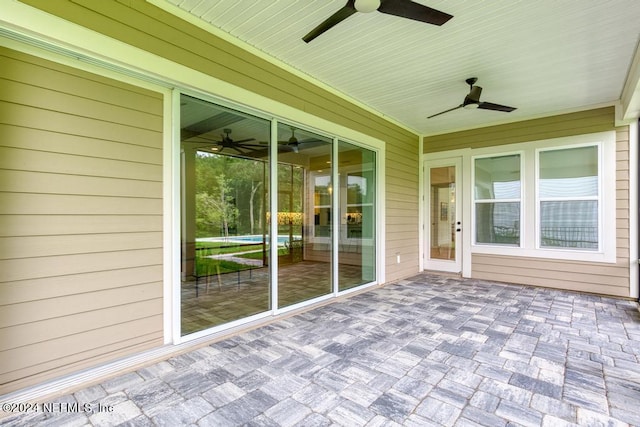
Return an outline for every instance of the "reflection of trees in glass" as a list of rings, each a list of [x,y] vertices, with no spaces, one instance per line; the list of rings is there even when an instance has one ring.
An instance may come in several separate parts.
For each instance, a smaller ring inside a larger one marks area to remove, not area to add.
[[[258,234],[262,233],[263,225],[263,213],[264,209],[263,204],[263,193],[267,190],[264,181],[266,178],[266,163],[264,162],[240,158],[236,158],[228,157],[229,160],[227,166],[228,175],[232,178],[237,206],[240,214],[238,219],[237,230],[237,234]]]
[[[263,227],[265,178],[265,162],[227,156],[198,152],[196,158],[196,232],[198,237],[227,236],[231,234],[253,234],[260,233]]]
[[[349,183],[347,189],[347,199],[349,204],[359,204],[363,203],[363,198],[364,192],[362,188],[359,184],[355,183]]]
[[[372,192],[370,186],[373,181],[373,173],[370,169],[365,171],[351,172],[347,174],[347,202],[349,205],[370,203],[372,202]]]
[[[317,199],[317,205],[330,205],[331,201],[331,196],[329,190],[329,186],[327,185],[316,185],[315,188],[315,195]]]
[[[331,190],[330,192],[331,185],[330,176],[326,175],[320,175],[315,177],[314,193],[315,205],[318,206],[327,206],[331,205]]]
[[[297,212],[302,212],[303,204],[303,198],[302,194],[304,179],[303,169],[294,165],[284,164],[278,164],[278,189],[279,193],[291,194],[291,200],[287,197],[280,197],[279,202],[279,211],[282,212],[286,211]]]
[[[226,178],[224,174],[219,174],[210,189],[212,193],[204,192],[200,192],[196,193],[196,226],[198,230],[210,230],[214,228],[216,224],[220,224],[224,237],[229,237],[229,226],[234,227],[238,216],[238,210],[235,206],[235,201],[231,194],[230,180]]]

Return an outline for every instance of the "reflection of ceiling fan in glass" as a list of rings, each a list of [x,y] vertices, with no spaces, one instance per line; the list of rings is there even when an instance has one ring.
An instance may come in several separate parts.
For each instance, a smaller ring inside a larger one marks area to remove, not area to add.
[[[193,149],[214,153],[221,153],[225,150],[225,154],[232,155],[239,155],[253,157],[262,157],[267,155],[267,151],[265,146],[259,143],[248,143],[252,141],[256,141],[255,138],[248,138],[236,141],[231,138],[232,129],[228,128],[224,128],[219,140],[210,139],[208,135],[202,134],[189,135],[189,129],[183,129],[183,143],[189,143]]]
[[[326,144],[327,142],[319,139],[313,138],[299,141],[295,135],[297,128],[290,125],[291,135],[287,140],[278,140],[278,152],[290,152],[299,153],[300,149],[306,149],[311,148],[320,144]],[[268,145],[268,141],[261,141],[262,146],[266,148]],[[280,129],[279,132],[283,132]]]
[[[225,149],[231,149],[235,151],[240,154],[249,154],[254,151],[260,150],[264,150],[264,146],[257,144],[247,144],[247,142],[256,140],[253,138],[249,138],[237,141],[234,141],[230,136],[232,130],[228,128],[223,129],[224,135],[221,135],[221,140],[217,142],[217,146],[212,148],[212,151],[222,152]]]
[[[244,156],[254,158],[263,158],[269,155],[268,141],[261,141],[257,142],[255,138],[248,138],[240,140],[235,140],[231,138],[232,129],[228,128],[224,128],[219,140],[213,140],[202,134],[194,135],[189,139],[188,130],[183,129],[183,143],[191,144],[192,148],[197,150],[223,154]],[[291,136],[286,140],[278,141],[278,152],[282,153],[289,152],[298,153],[301,148],[311,148],[320,144],[325,144],[329,142],[314,138],[299,141],[295,134],[296,128],[291,126]]]
[[[224,151],[231,155],[250,155],[257,151],[264,151],[265,147],[257,143],[250,144],[249,141],[255,141],[255,138],[248,138],[235,141],[231,138],[231,129],[226,128],[222,130],[225,133],[220,135],[220,140],[216,140],[212,138],[207,134],[183,128],[182,131],[182,142],[190,145],[192,149],[200,151],[206,151],[210,153],[220,153]]]
[[[292,126],[290,127],[291,131],[291,137],[286,141],[280,141],[277,143],[281,144],[285,144],[284,146],[288,148],[292,151],[296,153],[300,152],[299,151],[300,143],[295,136],[295,134],[296,128]]]
[[[295,135],[295,131],[298,129],[293,126],[290,126],[291,132],[291,136],[288,140],[284,141],[278,141],[279,147],[279,151],[291,151],[295,153],[299,152],[300,148],[310,148],[322,144],[328,143],[319,139],[313,138],[301,141],[299,141]]]
[[[221,152],[225,149],[232,149],[241,154],[258,157],[262,157],[268,155],[268,142],[252,143],[247,143],[256,139],[251,138],[235,141],[230,137],[231,129],[222,129],[225,135],[221,135],[221,140],[217,142],[217,146],[211,149],[214,151]],[[298,153],[301,144],[320,142],[319,140],[313,139],[305,141],[298,141],[295,135],[296,128],[291,125],[291,137],[285,141],[278,141],[278,152],[291,152]]]

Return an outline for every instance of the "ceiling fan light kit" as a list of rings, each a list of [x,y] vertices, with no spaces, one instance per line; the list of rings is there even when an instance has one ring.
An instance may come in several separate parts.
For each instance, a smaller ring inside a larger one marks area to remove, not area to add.
[[[368,13],[376,11],[386,14],[413,20],[422,22],[433,25],[441,26],[454,16],[431,8],[409,0],[348,0],[344,6],[326,19],[302,38],[307,44],[325,32],[357,12]]]

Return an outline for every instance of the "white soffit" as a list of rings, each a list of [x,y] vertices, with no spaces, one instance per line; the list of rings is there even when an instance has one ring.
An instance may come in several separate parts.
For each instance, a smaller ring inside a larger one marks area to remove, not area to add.
[[[452,19],[440,27],[380,13],[356,13],[308,44],[301,38],[345,4],[346,0],[163,0],[243,42],[421,134],[436,134],[620,103],[624,87],[638,87],[638,73],[630,73],[640,34],[640,0],[583,0],[576,2],[551,0],[511,1],[417,0],[416,2],[453,15]],[[461,104],[469,89],[464,80],[469,77],[478,77],[477,85],[484,87],[481,100],[516,107],[516,111],[510,113],[460,109],[429,120],[425,117]]]

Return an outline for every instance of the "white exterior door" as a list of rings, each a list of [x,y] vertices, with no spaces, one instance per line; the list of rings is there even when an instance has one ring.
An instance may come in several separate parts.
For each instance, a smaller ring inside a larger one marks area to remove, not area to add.
[[[462,162],[461,158],[425,161],[425,209],[426,215],[425,252],[425,269],[459,273],[462,269],[462,229],[461,176],[461,168]]]

